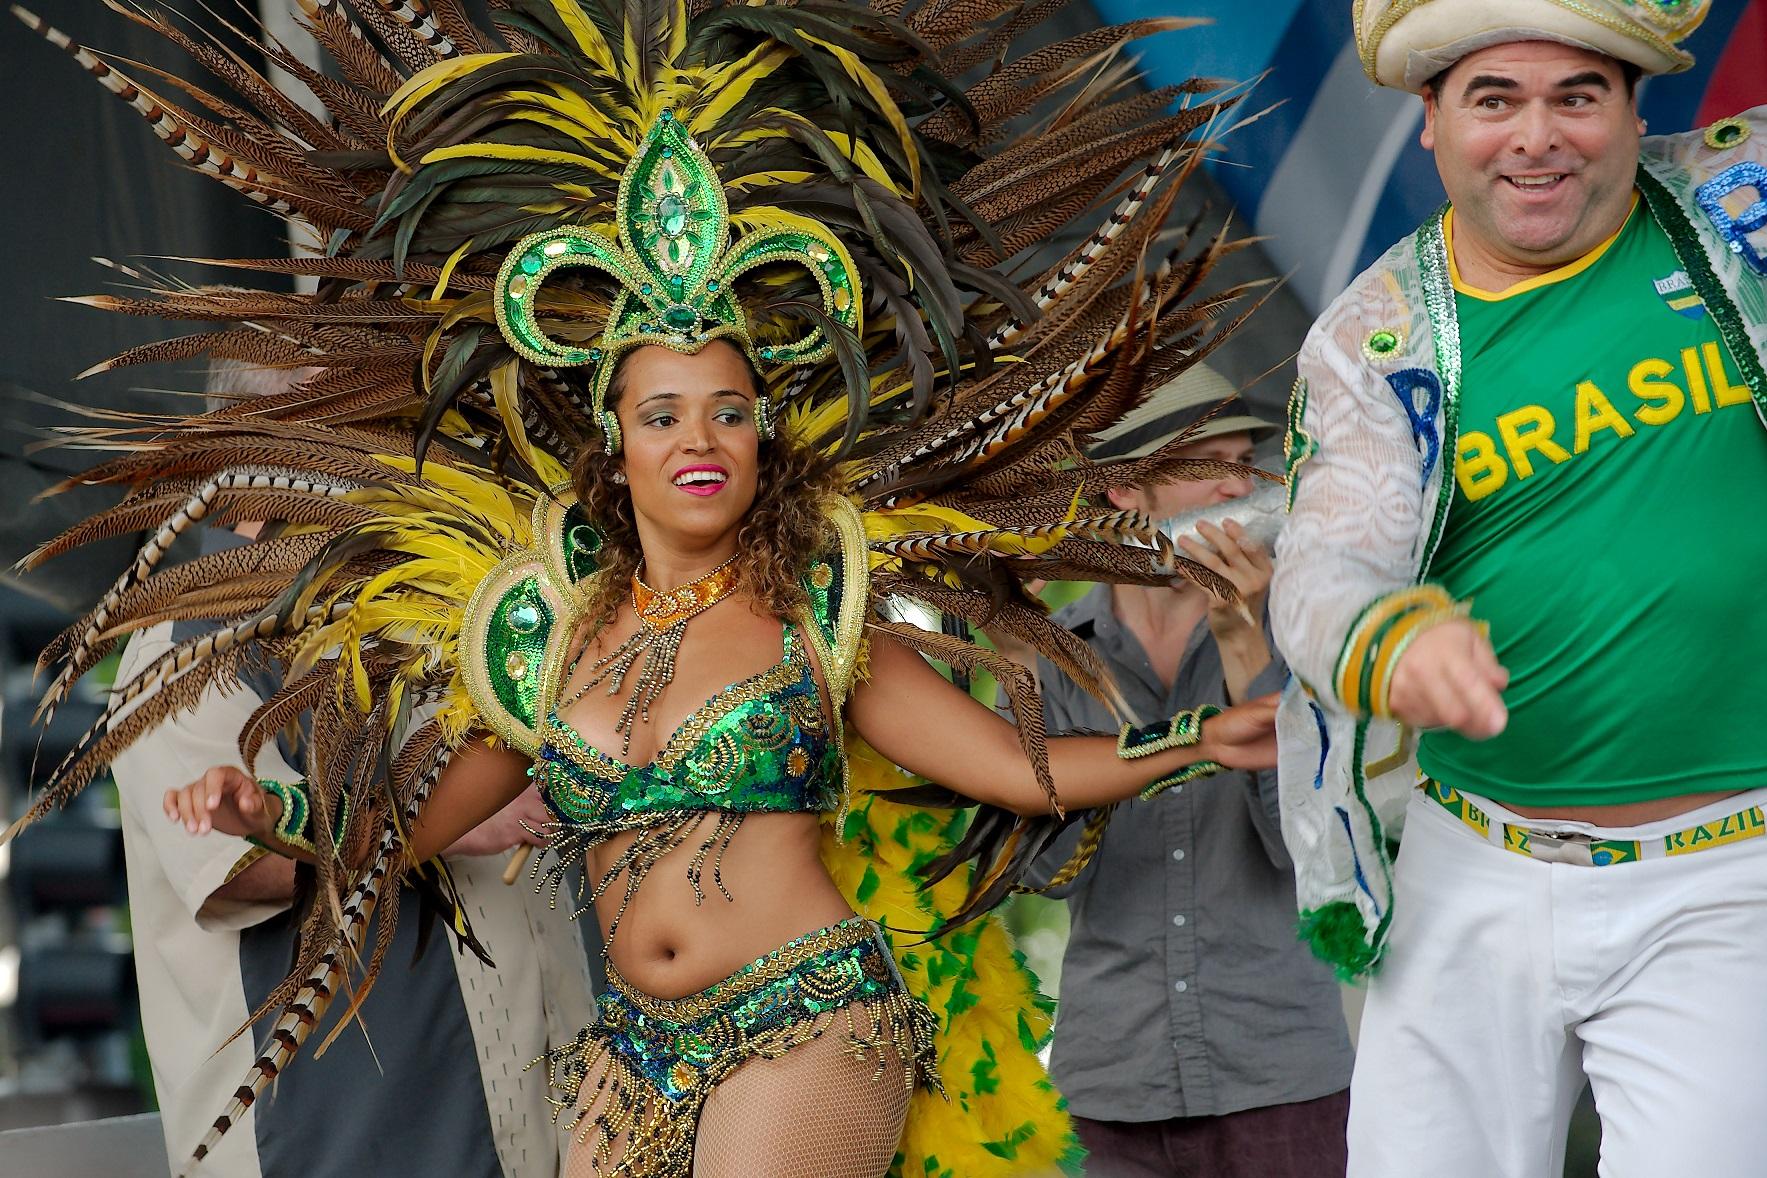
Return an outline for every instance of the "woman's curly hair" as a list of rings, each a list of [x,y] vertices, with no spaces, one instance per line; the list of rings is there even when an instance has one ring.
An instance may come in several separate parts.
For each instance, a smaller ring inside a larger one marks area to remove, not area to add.
[[[822,455],[782,433],[760,443],[755,501],[738,532],[736,562],[741,590],[778,617],[787,617],[807,600],[801,580],[832,538],[820,500],[838,487],[837,470]],[[602,538],[597,559],[602,573],[584,615],[593,626],[605,623],[628,597],[631,577],[638,571],[643,559],[629,488],[612,479],[618,456],[605,453],[598,430],[576,458],[571,480],[576,495]],[[623,390],[622,373],[617,370],[608,390],[607,407],[613,410]],[[748,367],[755,389],[765,388],[751,362]]]

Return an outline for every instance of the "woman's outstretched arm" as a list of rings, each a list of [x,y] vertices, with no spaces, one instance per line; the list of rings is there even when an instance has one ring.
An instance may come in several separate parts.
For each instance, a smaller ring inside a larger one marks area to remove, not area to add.
[[[528,787],[529,757],[501,743],[493,749],[481,738],[469,742],[449,760],[411,832],[411,852],[418,861],[434,856],[502,810]],[[236,766],[217,766],[184,788],[168,790],[162,804],[169,821],[180,822],[194,835],[212,830],[255,839],[281,855],[312,861],[311,852],[284,844],[275,834],[282,811],[282,801],[258,787],[257,781]],[[354,848],[359,856],[366,848]]]
[[[880,754],[907,770],[974,799],[1027,815],[1047,814],[1050,805],[1013,726],[948,682],[921,656],[898,642],[879,637],[870,644],[870,678],[853,690],[847,709],[848,722]],[[1275,766],[1274,696],[1230,708],[1204,721],[1199,742],[1126,761],[1118,755],[1116,738],[1105,736],[1055,737],[1048,741],[1048,759],[1057,795],[1065,809],[1086,808],[1126,799],[1162,777],[1204,760],[1237,769],[1267,769]]]

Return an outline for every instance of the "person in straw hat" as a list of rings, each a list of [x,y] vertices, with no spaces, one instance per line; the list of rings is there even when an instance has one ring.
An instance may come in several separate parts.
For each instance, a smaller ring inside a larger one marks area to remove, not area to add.
[[[1707,0],[1359,0],[1354,23],[1364,66],[1376,83],[1415,92],[1450,206],[1386,253],[1322,314],[1303,349],[1289,420],[1290,517],[1276,551],[1274,633],[1296,676],[1280,711],[1285,834],[1296,858],[1304,934],[1348,976],[1372,973],[1352,1089],[1350,1175],[1533,1178],[1560,1173],[1568,1111],[1587,1076],[1603,1124],[1603,1175],[1759,1175],[1758,1147],[1737,1131],[1767,1085],[1767,838],[1767,748],[1749,714],[1767,689],[1767,617],[1750,607],[1767,553],[1767,441],[1761,434],[1767,352],[1767,109],[1684,134],[1645,139],[1635,96],[1641,79],[1691,65],[1680,44],[1706,16]]]
[[[1274,771],[1224,773],[1204,788],[1177,787],[1075,827],[1042,863],[1052,877],[1085,841],[1095,849],[1086,868],[1051,889],[1068,904],[1071,919],[1051,1069],[1087,1151],[1088,1178],[1342,1178],[1351,1055],[1337,984],[1294,938],[1292,864],[1282,841]],[[1224,706],[1280,690],[1288,671],[1272,652],[1262,620],[1272,567],[1268,553],[1248,534],[1244,515],[1177,540],[1183,553],[1235,587],[1243,606],[1185,579],[1169,585],[1099,585],[1054,615],[1103,661],[1135,721],[1201,705]],[[1200,363],[1159,388],[1121,421],[1098,435],[1088,455],[1104,465],[1134,461],[1180,442],[1170,455],[1182,461],[1251,463],[1255,442],[1280,428],[1247,413],[1230,381]],[[1247,502],[1257,483],[1239,471],[1212,478],[1138,480],[1106,491],[1113,506],[1162,519],[1212,505]],[[1116,722],[1100,700],[1070,686],[1045,658],[1038,667],[1047,732],[1104,731]]]

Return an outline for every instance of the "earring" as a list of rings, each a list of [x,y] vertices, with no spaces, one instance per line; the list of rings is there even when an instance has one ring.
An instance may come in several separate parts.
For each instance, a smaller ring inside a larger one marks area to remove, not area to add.
[[[628,481],[625,472],[618,470],[614,470],[610,477],[612,482],[617,485],[625,485]]]
[[[603,452],[610,456],[618,453],[622,442],[620,427],[615,413],[611,410],[602,410],[599,415],[599,423],[604,436]]]
[[[755,408],[758,436],[764,440],[771,440],[775,433],[769,396],[764,392],[757,396],[755,403]]]

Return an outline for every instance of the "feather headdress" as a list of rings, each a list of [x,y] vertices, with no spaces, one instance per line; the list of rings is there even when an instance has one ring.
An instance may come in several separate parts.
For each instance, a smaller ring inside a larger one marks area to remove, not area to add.
[[[153,620],[203,618],[219,624],[117,690],[115,706],[62,763],[23,823],[70,798],[116,750],[214,684],[268,661],[285,682],[240,738],[245,758],[298,716],[308,720],[307,768],[323,855],[295,973],[272,999],[289,1010],[243,1103],[297,1050],[359,955],[370,985],[390,934],[364,945],[374,895],[411,869],[446,900],[446,869],[405,863],[403,833],[453,749],[482,727],[461,677],[462,605],[502,558],[537,541],[532,522],[583,447],[612,441],[597,414],[614,360],[636,342],[737,341],[762,373],[779,428],[826,455],[862,514],[873,590],[1018,637],[1108,699],[1100,665],[1022,587],[1037,576],[1142,583],[1212,575],[1173,552],[1147,519],[1108,508],[1105,486],[1239,470],[1174,454],[1185,438],[1123,463],[1090,463],[1086,442],[1211,349],[1245,315],[1229,306],[1244,290],[1198,293],[1231,242],[1167,223],[1180,184],[1202,157],[1221,105],[1205,83],[1142,92],[1123,50],[1135,38],[1190,23],[1166,17],[1089,30],[1024,51],[1064,0],[950,0],[717,4],[696,0],[492,0],[490,29],[467,20],[461,0],[298,0],[306,24],[337,68],[319,71],[266,33],[195,30],[145,6],[105,3],[173,41],[226,87],[227,97],[166,75],[136,77],[19,8],[13,10],[140,113],[185,162],[288,221],[317,248],[309,257],[223,260],[242,274],[311,276],[311,294],[164,283],[90,305],[197,324],[191,333],[122,353],[91,371],[209,356],[307,373],[282,392],[193,417],[111,422],[82,438],[116,452],[77,481],[128,488],[121,502],[33,553],[33,565],[96,539],[148,530],[136,562],[50,650],[45,713],[127,633]],[[1038,820],[985,810],[966,823],[907,824],[915,871],[944,883],[924,894],[927,924],[954,927],[1006,896],[1064,822],[1053,808]],[[871,632],[959,667],[986,667],[1006,686],[1027,752],[1050,789],[1034,679],[989,650],[877,614]],[[165,566],[168,547],[197,523],[277,520],[244,554]],[[891,782],[890,805],[958,804],[948,793]],[[254,53],[310,91],[322,114],[271,84]],[[331,852],[356,837],[378,848],[363,872]],[[861,904],[877,873],[835,867]],[[1032,265],[1033,249],[1055,239],[1076,243],[1048,265]],[[964,1174],[1000,1173],[1006,1153],[982,1151]],[[853,830],[842,847],[883,847],[886,832]]]

